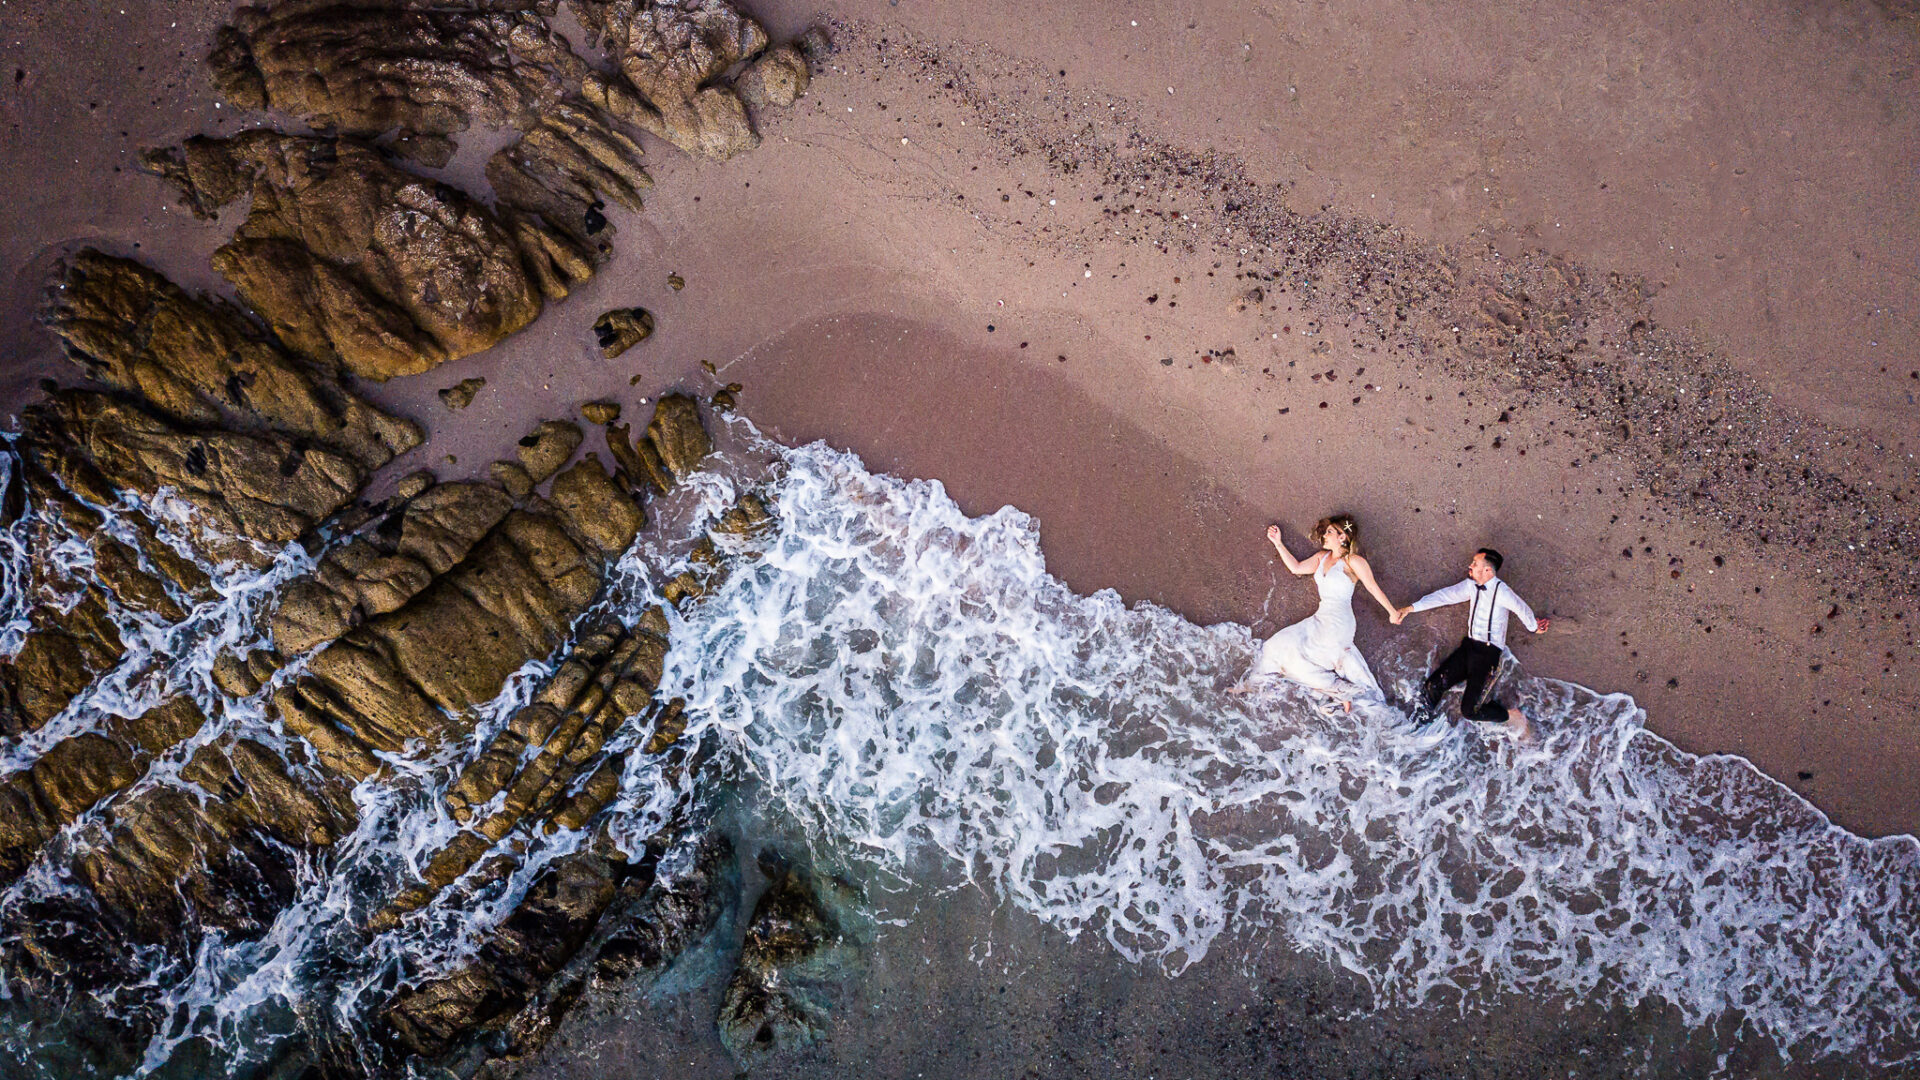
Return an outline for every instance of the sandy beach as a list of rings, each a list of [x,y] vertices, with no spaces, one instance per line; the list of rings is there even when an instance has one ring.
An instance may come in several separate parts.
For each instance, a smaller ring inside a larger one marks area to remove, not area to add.
[[[1915,407],[1914,192],[1912,18],[1866,3],[1808,15],[1783,6],[1699,14],[1633,4],[1600,16],[1535,6],[1367,4],[1339,12],[1208,3],[1135,13],[1099,4],[953,9],[911,1],[830,9],[840,50],[798,107],[763,119],[764,145],[724,167],[649,145],[657,186],[644,213],[616,213],[618,260],[575,297],[502,346],[370,393],[429,427],[431,442],[389,472],[430,465],[445,478],[477,473],[533,420],[591,401],[739,381],[743,412],[783,441],[829,440],[885,471],[941,479],[970,512],[1012,504],[1039,517],[1051,567],[1079,591],[1110,587],[1203,622],[1236,620],[1269,632],[1311,604],[1260,541],[1269,520],[1299,531],[1333,509],[1358,515],[1385,588],[1401,602],[1451,580],[1475,545],[1502,547],[1513,583],[1558,627],[1517,649],[1528,670],[1636,695],[1654,729],[1691,751],[1739,753],[1868,836],[1920,829],[1912,640]],[[2,210],[8,407],[63,370],[31,316],[48,266],[83,241],[145,258],[193,288],[222,285],[205,262],[227,227],[192,220],[131,165],[137,147],[256,121],[218,108],[195,66],[221,10],[182,4],[58,12],[16,3],[3,101],[14,196]],[[614,363],[597,357],[588,324],[604,306],[639,303],[657,312],[657,336]],[[802,5],[761,4],[775,37],[796,33],[822,14]],[[449,413],[435,391],[476,374],[489,382],[468,410]],[[492,144],[474,136],[447,172],[471,179]],[[1650,423],[1642,407],[1656,385],[1676,405]],[[1392,629],[1364,611],[1361,644],[1379,643]]]

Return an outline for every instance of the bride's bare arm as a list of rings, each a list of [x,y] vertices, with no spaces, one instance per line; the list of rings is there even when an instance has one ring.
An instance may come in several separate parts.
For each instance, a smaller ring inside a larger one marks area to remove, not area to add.
[[[1387,612],[1390,618],[1396,615],[1398,610],[1388,599],[1377,583],[1370,565],[1365,558],[1355,555],[1348,560],[1353,568],[1356,576],[1368,591]]]
[[[1324,551],[1318,552],[1304,560],[1295,559],[1283,543],[1281,530],[1278,525],[1271,525],[1267,531],[1267,537],[1289,571],[1295,575],[1302,576],[1314,573],[1324,555]]]

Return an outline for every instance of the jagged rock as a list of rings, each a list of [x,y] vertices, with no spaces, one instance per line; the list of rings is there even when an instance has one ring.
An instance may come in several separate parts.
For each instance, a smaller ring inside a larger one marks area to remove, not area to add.
[[[68,872],[74,886],[42,901],[51,910],[22,925],[23,939],[8,956],[11,967],[46,965],[50,959],[126,955],[129,944],[158,945],[182,955],[206,932],[242,939],[263,933],[297,888],[301,861],[352,830],[356,817],[347,787],[309,773],[297,751],[290,760],[250,740],[223,737],[198,750],[180,774],[192,787],[158,783],[137,788],[76,827],[81,831],[71,845]],[[83,986],[114,978],[115,965],[67,964],[61,974]]]
[[[325,847],[352,830],[356,817],[345,787],[334,783],[318,791],[293,778],[287,760],[251,740],[231,740],[203,749],[183,773],[211,797],[167,785],[146,789],[147,798],[116,806],[110,816],[107,845],[90,849],[77,861],[76,874],[110,910],[133,914],[129,928],[134,940],[176,941],[183,929],[219,930],[236,937],[263,934],[297,889],[298,853]]]
[[[402,752],[414,739],[436,746],[461,730],[471,708],[496,696],[506,678],[532,657],[545,655],[558,645],[571,619],[586,607],[599,588],[600,558],[579,548],[552,517],[513,510],[475,545],[467,556],[396,610],[372,617],[313,656],[304,675],[275,694],[271,705],[289,731],[307,738],[328,768],[359,780],[379,769],[372,751]]]
[[[185,538],[212,560],[264,566],[272,550],[298,538],[353,497],[363,482],[364,471],[349,457],[276,432],[251,434],[215,429],[190,429],[131,403],[94,391],[62,390],[22,411],[27,431],[23,443],[30,457],[71,491],[108,505],[124,490],[151,497],[164,487],[195,516]]]
[[[596,454],[588,453],[580,462],[561,473],[554,479],[550,494],[551,501],[565,516],[576,532],[584,536],[608,559],[619,558],[646,523],[645,513],[606,472]]]
[[[810,1043],[824,1036],[831,1012],[833,987],[845,978],[845,969],[857,955],[856,945],[834,914],[835,901],[844,908],[851,889],[790,864],[771,851],[762,851],[758,864],[771,883],[757,903],[743,943],[739,966],[724,992],[717,1022],[722,1043],[744,1065],[778,1047]]]
[[[50,288],[43,321],[65,342],[67,355],[101,383],[142,396],[154,411],[184,424],[273,429],[341,451],[369,472],[422,441],[424,435],[414,423],[384,414],[341,387],[319,377],[262,335],[246,318],[222,302],[192,298],[161,275],[136,263],[87,249],[65,261]]]
[[[636,449],[632,439],[630,425],[611,423],[606,426],[605,436],[607,444],[616,464],[616,475],[630,486],[650,480],[645,461]]]
[[[593,324],[597,345],[606,359],[614,359],[636,344],[652,335],[655,324],[652,314],[642,307],[612,309],[602,314]]]
[[[595,41],[603,45],[620,66],[624,84],[590,72],[585,78],[584,96],[620,120],[634,124],[688,152],[723,160],[751,148],[758,142],[740,98],[729,87],[712,84],[737,63],[758,55],[769,43],[761,26],[724,0],[571,0],[570,5]]]
[[[648,741],[643,748],[643,753],[650,755],[659,754],[676,744],[685,731],[687,722],[684,711],[684,700],[676,697],[661,711]]]
[[[210,675],[216,686],[229,696],[243,698],[254,695],[285,663],[276,651],[269,649],[255,649],[243,655],[228,652],[215,659]]]
[[[485,377],[471,377],[462,380],[454,386],[441,389],[438,395],[447,408],[452,411],[462,410],[470,405],[478,391],[486,386]]]
[[[589,851],[559,858],[530,887],[520,905],[484,943],[472,963],[459,971],[404,990],[383,1015],[395,1039],[410,1050],[431,1056],[442,1054],[464,1033],[522,1008],[548,979],[579,950],[616,894],[615,862]]]
[[[522,260],[522,243],[477,202],[450,186],[406,173],[358,142],[254,130],[226,139],[194,137],[176,149],[148,154],[148,166],[177,185],[187,206],[204,215],[250,191],[252,208],[233,239],[214,253],[214,266],[290,349],[374,380],[417,373],[488,347],[531,322],[542,310],[542,294]]]
[[[519,245],[524,266],[548,301],[562,300],[596,272],[595,254],[583,249],[548,225],[539,217],[504,206],[501,219]],[[596,244],[594,251],[604,256],[604,244]]]
[[[268,620],[276,649],[291,656],[340,636],[369,617],[394,611],[428,586],[435,576],[452,568],[510,510],[511,502],[494,488],[472,483],[451,483],[424,490],[403,505],[389,511],[378,523],[323,557],[312,575],[289,584]]]
[[[552,475],[571,458],[583,440],[583,435],[578,426],[568,421],[550,420],[541,423],[533,432],[519,440],[517,454],[535,484],[542,482]]]
[[[535,485],[534,480],[524,467],[517,462],[497,461],[490,464],[489,473],[492,479],[497,483],[516,501],[524,500],[533,492]]]
[[[49,748],[32,766],[8,778],[0,788],[0,883],[17,877],[38,850],[61,829],[108,796],[125,789],[142,775],[151,759],[199,730],[206,718],[190,699],[176,696],[136,717],[109,717],[102,730],[65,739]]]
[[[750,492],[740,496],[733,507],[721,515],[713,527],[713,531],[744,537],[761,535],[774,521],[772,512],[758,496]]]
[[[405,475],[396,485],[394,497],[404,500],[411,500],[435,485],[437,478],[431,470],[421,469]]]
[[[744,388],[742,384],[736,382],[728,384],[711,396],[710,407],[714,412],[722,412],[731,413],[737,409],[737,394]]]
[[[734,872],[732,844],[724,834],[711,830],[697,832],[665,849],[650,880],[635,878],[622,886],[621,895],[603,921],[614,929],[601,942],[593,961],[593,982],[604,988],[646,973],[658,972],[715,927],[737,889]]]
[[[220,31],[208,61],[216,87],[231,102],[243,108],[278,111],[299,117],[314,129],[370,138],[398,128],[403,150],[429,166],[444,165],[454,147],[448,136],[471,126],[525,128],[565,98],[567,85],[583,77],[586,66],[534,12],[509,9],[538,6],[532,3],[384,4],[298,0],[266,7],[241,7]]]
[[[581,406],[582,416],[590,422],[604,426],[617,421],[621,413],[621,405],[616,402],[602,400],[587,403]]]
[[[647,440],[655,449],[661,461],[674,479],[683,478],[699,467],[702,460],[712,452],[713,445],[700,420],[697,402],[691,397],[681,394],[672,394],[660,398],[647,431]]]
[[[643,207],[640,192],[652,187],[652,180],[640,165],[641,147],[614,126],[603,109],[575,98],[545,110],[519,140],[495,153],[485,171],[499,203],[542,218],[595,260],[606,258],[611,227],[604,213],[604,197],[637,212]]]
[[[808,61],[793,44],[783,44],[767,50],[733,81],[733,87],[746,104],[755,108],[791,106],[805,91],[811,79]]]
[[[124,645],[99,592],[87,590],[72,611],[61,613],[57,608],[37,607],[30,615],[29,631],[17,653],[0,668],[0,735],[13,736],[37,729],[58,713],[99,674],[111,667],[124,652]]]

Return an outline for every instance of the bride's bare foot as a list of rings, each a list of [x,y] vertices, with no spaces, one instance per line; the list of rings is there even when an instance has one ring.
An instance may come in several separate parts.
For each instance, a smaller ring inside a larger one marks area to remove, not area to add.
[[[1533,745],[1535,741],[1533,728],[1525,713],[1516,709],[1510,711],[1508,719],[1505,724],[1508,733],[1514,737],[1516,741],[1524,745]]]
[[[1354,705],[1352,699],[1341,699],[1342,711],[1349,714],[1353,711]]]

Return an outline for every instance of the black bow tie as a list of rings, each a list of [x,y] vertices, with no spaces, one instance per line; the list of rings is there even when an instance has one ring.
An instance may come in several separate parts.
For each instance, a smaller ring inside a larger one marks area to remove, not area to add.
[[[1485,586],[1480,584],[1476,584],[1475,587],[1476,591],[1484,591]]]

